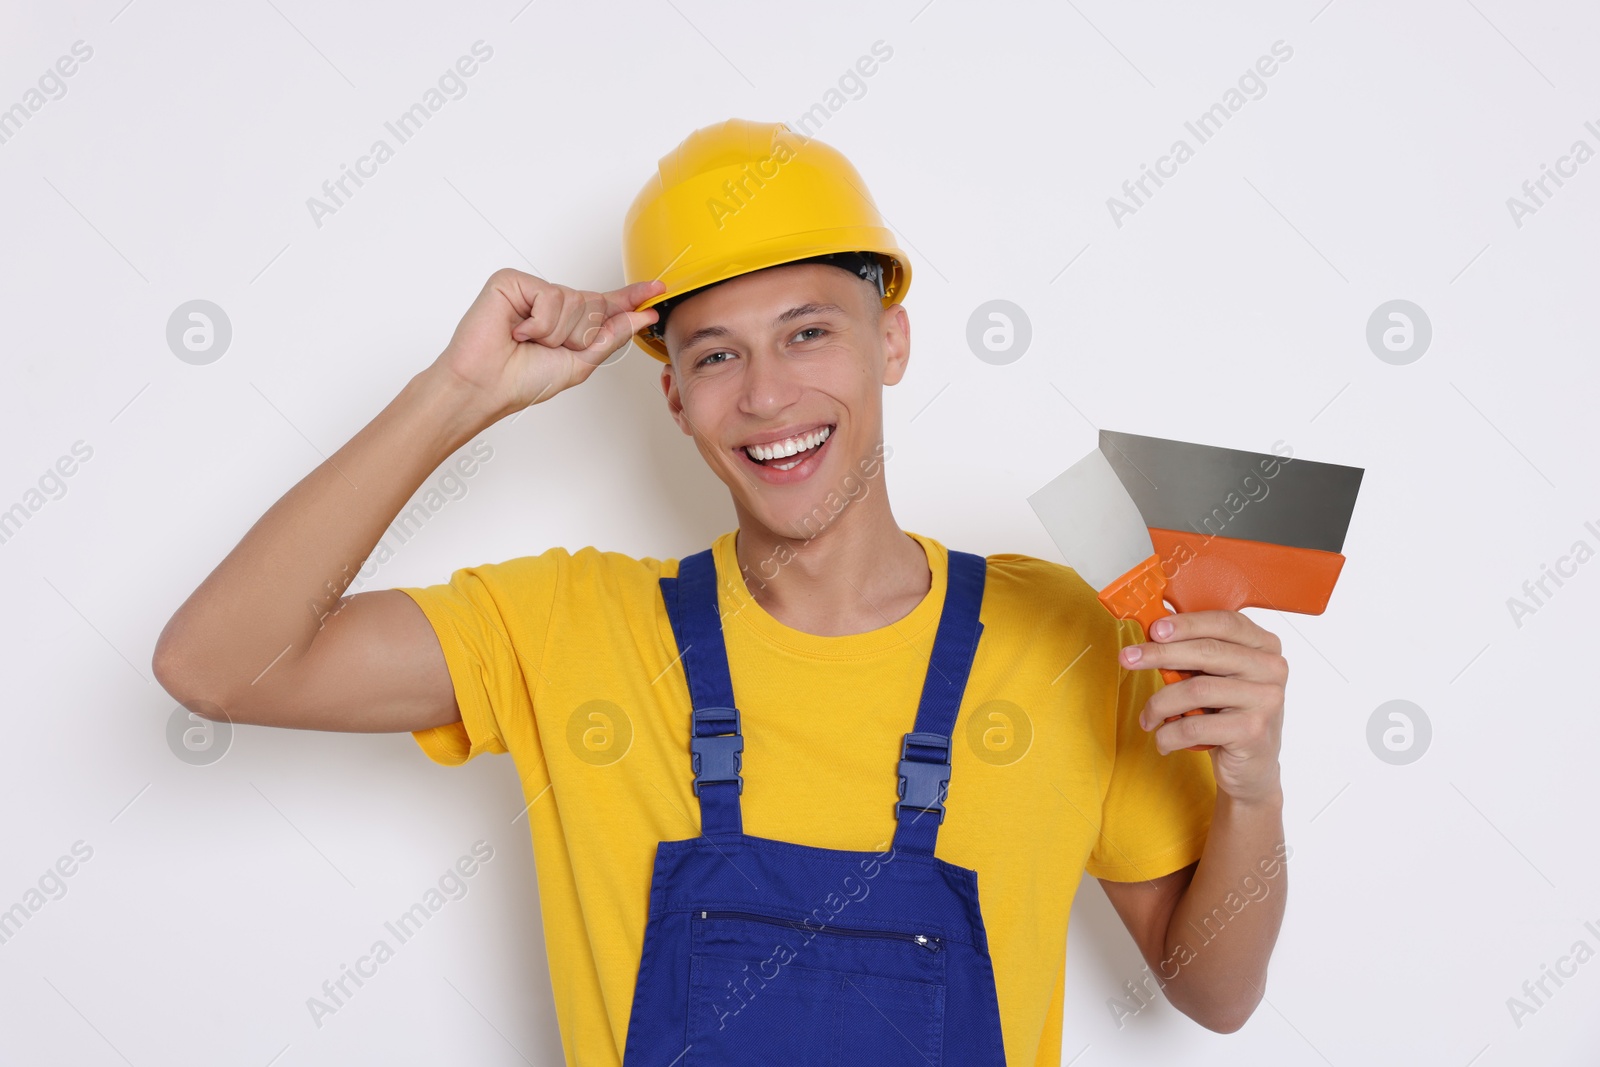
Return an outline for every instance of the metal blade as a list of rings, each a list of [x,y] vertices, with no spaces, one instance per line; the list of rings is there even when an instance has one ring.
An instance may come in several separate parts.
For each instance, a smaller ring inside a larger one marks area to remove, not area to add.
[[[1027,498],[1029,502],[1064,557],[1067,564],[1099,592],[1155,552],[1152,541],[1138,509],[1104,455],[1096,449]]]
[[[1363,472],[1360,468],[1104,430],[1100,431],[1100,448],[1136,505],[1147,526],[1341,553]]]

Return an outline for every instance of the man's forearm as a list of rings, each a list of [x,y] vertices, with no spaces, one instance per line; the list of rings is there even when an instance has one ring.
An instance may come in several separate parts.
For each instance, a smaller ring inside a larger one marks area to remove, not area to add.
[[[1281,791],[1267,799],[1251,802],[1236,801],[1225,793],[1218,793],[1207,844],[1189,887],[1176,904],[1168,928],[1158,977],[1170,1002],[1199,1023],[1218,1032],[1232,1032],[1244,1025],[1264,994],[1268,962],[1280,929],[1286,902],[1288,849],[1284,839]]]

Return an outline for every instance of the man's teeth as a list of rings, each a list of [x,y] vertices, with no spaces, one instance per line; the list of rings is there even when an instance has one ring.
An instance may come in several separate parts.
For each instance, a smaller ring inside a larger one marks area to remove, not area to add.
[[[752,459],[763,461],[786,458],[819,446],[829,437],[831,430],[828,426],[810,433],[771,444],[746,446],[746,451]],[[801,461],[786,464],[773,464],[777,469],[784,470],[790,469]]]

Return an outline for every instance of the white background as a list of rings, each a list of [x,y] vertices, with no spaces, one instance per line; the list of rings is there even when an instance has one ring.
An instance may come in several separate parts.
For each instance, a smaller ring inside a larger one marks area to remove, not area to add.
[[[94,55],[0,150],[4,370],[0,509],[16,504],[78,440],[94,453],[0,550],[8,727],[0,755],[0,909],[16,902],[79,840],[94,854],[0,951],[0,1062],[24,1064],[561,1063],[525,821],[510,759],[436,768],[407,737],[240,729],[222,761],[191,767],[167,746],[172,700],[151,680],[150,655],[164,621],[269,505],[370,419],[440,348],[487,274],[507,264],[587,288],[620,285],[620,218],[657,159],[694,128],[731,117],[794,121],[881,39],[894,54],[817,132],[854,161],[913,258],[914,363],[886,400],[896,518],[956,548],[1059,558],[1024,498],[1093,446],[1100,427],[1344,463],[1366,468],[1339,586],[1324,617],[1251,614],[1282,637],[1292,666],[1283,754],[1293,882],[1266,1000],[1240,1034],[1215,1036],[1160,1002],[1117,1027],[1107,1005],[1143,965],[1092,879],[1072,916],[1063,1063],[1581,1064],[1600,1056],[1600,959],[1587,963],[1518,1027],[1505,1003],[1600,923],[1593,784],[1599,737],[1588,667],[1600,563],[1589,562],[1518,626],[1506,602],[1600,523],[1590,422],[1598,380],[1590,319],[1600,163],[1586,165],[1518,227],[1505,202],[1600,120],[1595,13],[1586,4],[1485,1],[1180,5],[858,2],[766,7],[692,0],[320,6],[303,0],[109,0],[7,8],[0,40],[0,109],[14,104],[79,39]],[[494,459],[361,589],[444,581],[452,569],[566,544],[672,558],[734,525],[726,493],[664,414],[653,362],[635,349],[583,387],[485,432]],[[334,1017],[317,1029],[304,1003],[481,838],[496,858]],[[307,202],[480,38],[494,56],[338,213],[313,223]],[[1294,55],[1137,213],[1115,224],[1105,203],[1281,39]],[[1395,297],[1415,301],[1433,322],[1432,347],[1408,366],[1379,361],[1364,339],[1372,310]],[[972,310],[997,297],[1026,309],[1034,341],[1013,364],[981,362],[964,341]],[[216,363],[190,366],[167,348],[168,315],[196,297],[225,309],[234,339]],[[1414,700],[1433,725],[1425,757],[1394,767],[1368,749],[1367,719],[1388,699]]]

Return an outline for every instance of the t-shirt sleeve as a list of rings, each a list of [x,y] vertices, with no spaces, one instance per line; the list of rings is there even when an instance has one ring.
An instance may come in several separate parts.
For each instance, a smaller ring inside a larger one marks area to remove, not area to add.
[[[564,550],[555,548],[540,555],[455,570],[448,583],[423,587],[398,587],[418,604],[436,633],[449,671],[461,717],[460,721],[412,732],[423,752],[437,763],[454,767],[482,753],[506,753],[513,738],[532,737],[534,700],[548,636],[548,626]]]
[[[1158,669],[1124,669],[1118,661],[1119,676],[1115,751],[1109,786],[1103,806],[1101,833],[1085,867],[1090,875],[1113,881],[1143,881],[1161,877],[1198,860],[1203,851],[1213,812],[1216,789],[1209,752],[1182,749],[1163,756],[1155,744],[1154,732],[1141,729],[1137,720],[1148,698],[1165,684]],[[1118,620],[1119,647],[1143,642],[1142,630],[1135,620]]]

